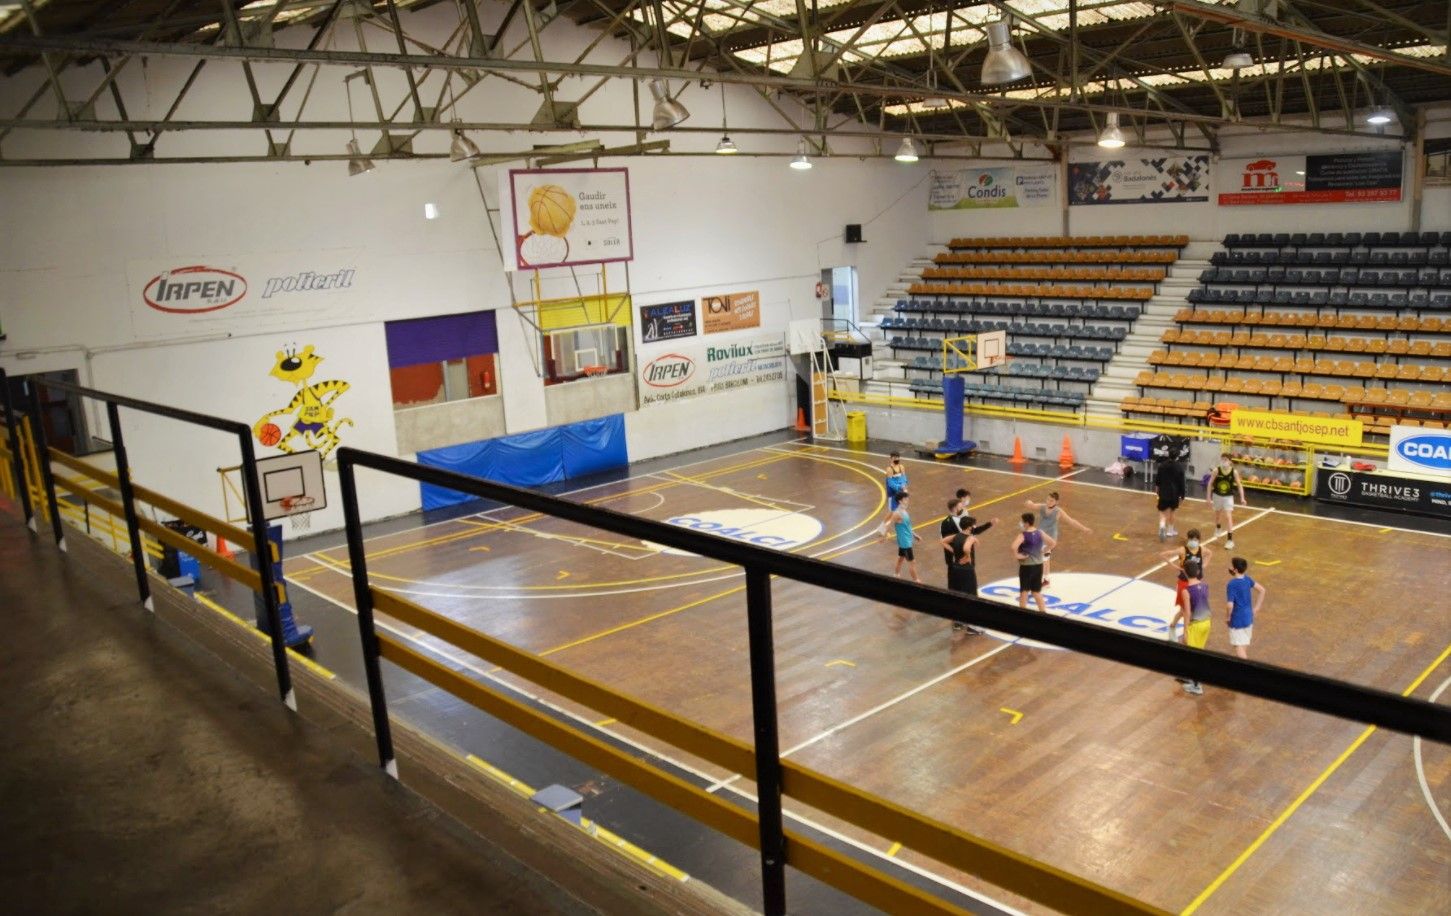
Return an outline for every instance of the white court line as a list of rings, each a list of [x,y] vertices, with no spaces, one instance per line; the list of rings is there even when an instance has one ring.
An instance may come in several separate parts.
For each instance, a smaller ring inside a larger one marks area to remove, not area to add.
[[[466,670],[500,685],[590,729],[606,734],[625,745],[694,776],[702,782],[711,782],[714,777],[692,766],[610,729],[596,725],[592,720],[549,701],[499,677],[450,652],[429,645],[387,624],[375,620],[375,626],[386,630],[423,651],[438,655]],[[1023,912],[925,868],[888,855],[884,851],[783,808],[784,817],[893,865],[902,868],[952,891],[992,907],[1009,916],[1027,916]],[[299,587],[355,616],[354,609],[301,583],[296,583]],[[758,797],[737,787],[729,787],[734,794],[753,803],[758,803]]]
[[[1413,756],[1417,778],[1424,797],[1433,816],[1449,840],[1451,840],[1451,827],[1436,802],[1430,789],[1424,768],[1422,753],[1422,739],[1419,735],[1413,737]],[[1436,702],[1440,696],[1451,684],[1451,677],[1447,677],[1428,698],[1428,702]]]
[[[708,483],[704,481],[675,474],[674,470],[657,471],[643,476],[667,482],[697,487],[722,493],[750,502],[755,502],[769,508],[787,512],[809,512],[815,510],[816,506],[791,500],[771,497],[760,494],[748,493],[728,487]],[[781,454],[792,454],[788,452]]]
[[[1319,515],[1276,508],[1270,508],[1276,514],[1300,517],[1313,520],[1390,530],[1446,538],[1451,538],[1451,533],[1405,528],[1397,526]],[[1068,478],[1062,477],[1049,477],[1041,475],[972,465],[960,465],[949,465],[965,471],[977,471],[1038,479],[1046,481],[1055,481]],[[1094,487],[1132,495],[1153,495],[1153,490],[1136,490],[1095,482],[1074,480],[1074,486]],[[864,450],[860,451],[818,444],[818,448],[849,454],[867,454],[883,458],[890,457],[881,453]],[[944,466],[941,462],[904,456],[902,460],[934,466]],[[768,451],[789,452],[776,444],[760,447]],[[856,463],[878,471],[883,470],[859,459]],[[1186,497],[1185,502],[1200,501]],[[1093,468],[1085,467],[1079,473]],[[1249,508],[1241,506],[1238,510]]]
[[[506,505],[480,512],[434,522],[429,522],[383,534],[377,535],[374,540],[436,527],[471,518],[480,518],[496,521],[489,514],[518,508]],[[651,478],[651,474],[629,476],[556,493],[550,495],[561,497],[573,495],[591,490]],[[666,470],[676,470],[765,450],[763,446],[755,446],[713,457],[701,459],[676,466]],[[331,547],[321,548],[310,553],[299,555],[293,559],[314,558],[316,554],[345,547],[345,543]],[[622,497],[630,495],[629,490],[618,494]]]
[[[1020,636],[950,671],[940,675],[885,702],[832,727],[817,735],[782,752],[782,757],[793,754],[869,717],[892,707],[931,687],[1016,644]],[[1135,581],[1141,580],[1158,570],[1170,565],[1166,560],[1160,562],[1094,600],[1099,600]],[[741,778],[741,773],[715,783],[708,791],[713,791],[731,784]],[[1241,526],[1250,524],[1274,510],[1265,509],[1255,516],[1244,521]],[[1217,534],[1206,540],[1211,541],[1221,536]],[[1004,605],[1010,602],[998,601]]]
[[[660,549],[643,545],[616,544],[614,550],[599,543],[591,543],[594,539],[545,531],[507,520],[497,519],[487,522],[468,519],[460,519],[464,524],[475,525],[480,533],[495,531],[506,531],[550,541],[556,541],[582,548],[592,550],[605,555],[633,561],[655,556],[660,553]],[[635,552],[627,554],[627,550]]]

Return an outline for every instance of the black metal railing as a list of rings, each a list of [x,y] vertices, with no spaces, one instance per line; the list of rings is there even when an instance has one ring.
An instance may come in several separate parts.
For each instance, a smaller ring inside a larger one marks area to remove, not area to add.
[[[374,597],[368,574],[355,469],[362,468],[437,486],[739,566],[745,571],[755,756],[764,910],[768,914],[785,913],[784,866],[787,860],[781,807],[782,761],[779,754],[772,636],[771,579],[772,575],[950,620],[1002,631],[1143,669],[1192,679],[1297,707],[1451,744],[1451,708],[1264,663],[1234,659],[1070,619],[1043,615],[926,586],[908,586],[897,578],[726,539],[607,509],[344,446],[337,452],[350,563],[380,764],[396,775],[374,618]]]
[[[26,379],[27,407],[43,488],[46,495],[55,542],[62,551],[66,550],[65,535],[50,454],[40,413],[39,389],[51,388],[105,404],[113,450],[121,505],[129,536],[131,556],[139,599],[148,610],[153,606],[145,554],[141,539],[142,525],[136,510],[137,499],[126,450],[121,408],[135,410],[234,436],[240,449],[249,528],[254,549],[249,551],[258,579],[258,590],[268,627],[279,693],[283,703],[295,709],[296,704],[280,618],[278,591],[268,553],[270,547],[256,468],[256,456],[248,424],[58,381]],[[9,432],[13,454],[18,455],[15,422],[11,422]],[[0,371],[0,388],[9,393],[5,377]],[[6,403],[6,414],[12,421],[15,416]]]

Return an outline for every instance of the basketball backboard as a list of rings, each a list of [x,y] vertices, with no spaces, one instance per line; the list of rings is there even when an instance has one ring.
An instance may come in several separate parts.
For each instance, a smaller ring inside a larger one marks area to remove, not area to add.
[[[257,460],[256,465],[262,500],[264,517],[269,521],[326,508],[327,501],[321,453],[314,450],[268,457]],[[223,480],[223,492],[228,520],[246,522],[248,514],[245,492],[245,478],[239,467],[218,468]],[[237,507],[233,509],[234,499]]]
[[[1007,361],[1007,334],[1005,330],[978,333],[975,348],[975,360],[977,369],[984,369],[1004,365]]]

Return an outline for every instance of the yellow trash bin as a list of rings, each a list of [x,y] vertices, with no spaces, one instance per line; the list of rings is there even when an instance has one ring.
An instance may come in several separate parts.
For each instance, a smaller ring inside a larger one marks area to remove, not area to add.
[[[867,440],[867,421],[866,414],[861,411],[846,412],[846,438],[848,442],[864,444]]]

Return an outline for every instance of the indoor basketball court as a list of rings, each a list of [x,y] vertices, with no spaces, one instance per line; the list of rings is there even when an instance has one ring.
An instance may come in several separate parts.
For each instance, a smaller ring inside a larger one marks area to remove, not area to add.
[[[1198,700],[1184,696],[1171,679],[999,634],[954,634],[947,623],[783,581],[775,590],[782,752],[818,770],[1168,910],[1292,912],[1331,882],[1349,882],[1388,911],[1422,911],[1444,897],[1451,758],[1442,747],[1212,688]],[[475,629],[542,655],[629,695],[743,739],[751,735],[750,692],[740,661],[746,650],[743,580],[737,569],[545,517],[505,508],[368,539],[371,581]],[[1383,611],[1410,558],[1423,558],[1414,578],[1430,594],[1451,586],[1446,535],[1251,507],[1237,524],[1238,549],[1270,596],[1252,652],[1258,660],[1423,698],[1444,689],[1445,615],[1434,602],[1400,602],[1395,614]],[[944,578],[936,534],[946,498],[966,486],[977,522],[999,519],[977,548],[982,593],[1015,604],[1017,567],[1009,547],[1023,503],[1053,491],[1091,533],[1066,532],[1045,591],[1049,611],[1130,632],[1168,637],[1175,571],[1159,560],[1152,493],[1080,480],[1086,468],[1052,477],[914,459],[908,463],[923,578],[931,585]],[[891,573],[894,551],[875,532],[886,502],[881,472],[886,455],[798,441],[754,449],[575,491],[568,498],[873,571]],[[932,879],[1029,912],[1034,907],[873,836],[787,803],[789,816],[843,839],[864,854],[895,859]],[[702,763],[579,706],[544,695],[572,718],[708,779],[714,791],[752,798],[752,780]],[[353,603],[345,550],[319,550],[287,561],[287,581],[346,609]],[[386,618],[382,625],[477,675],[528,693],[537,688]],[[1179,527],[1214,530],[1207,506],[1191,503]],[[1207,578],[1222,583],[1229,556],[1219,539]],[[1208,648],[1229,652],[1221,618]],[[1346,593],[1349,569],[1365,592]]]

